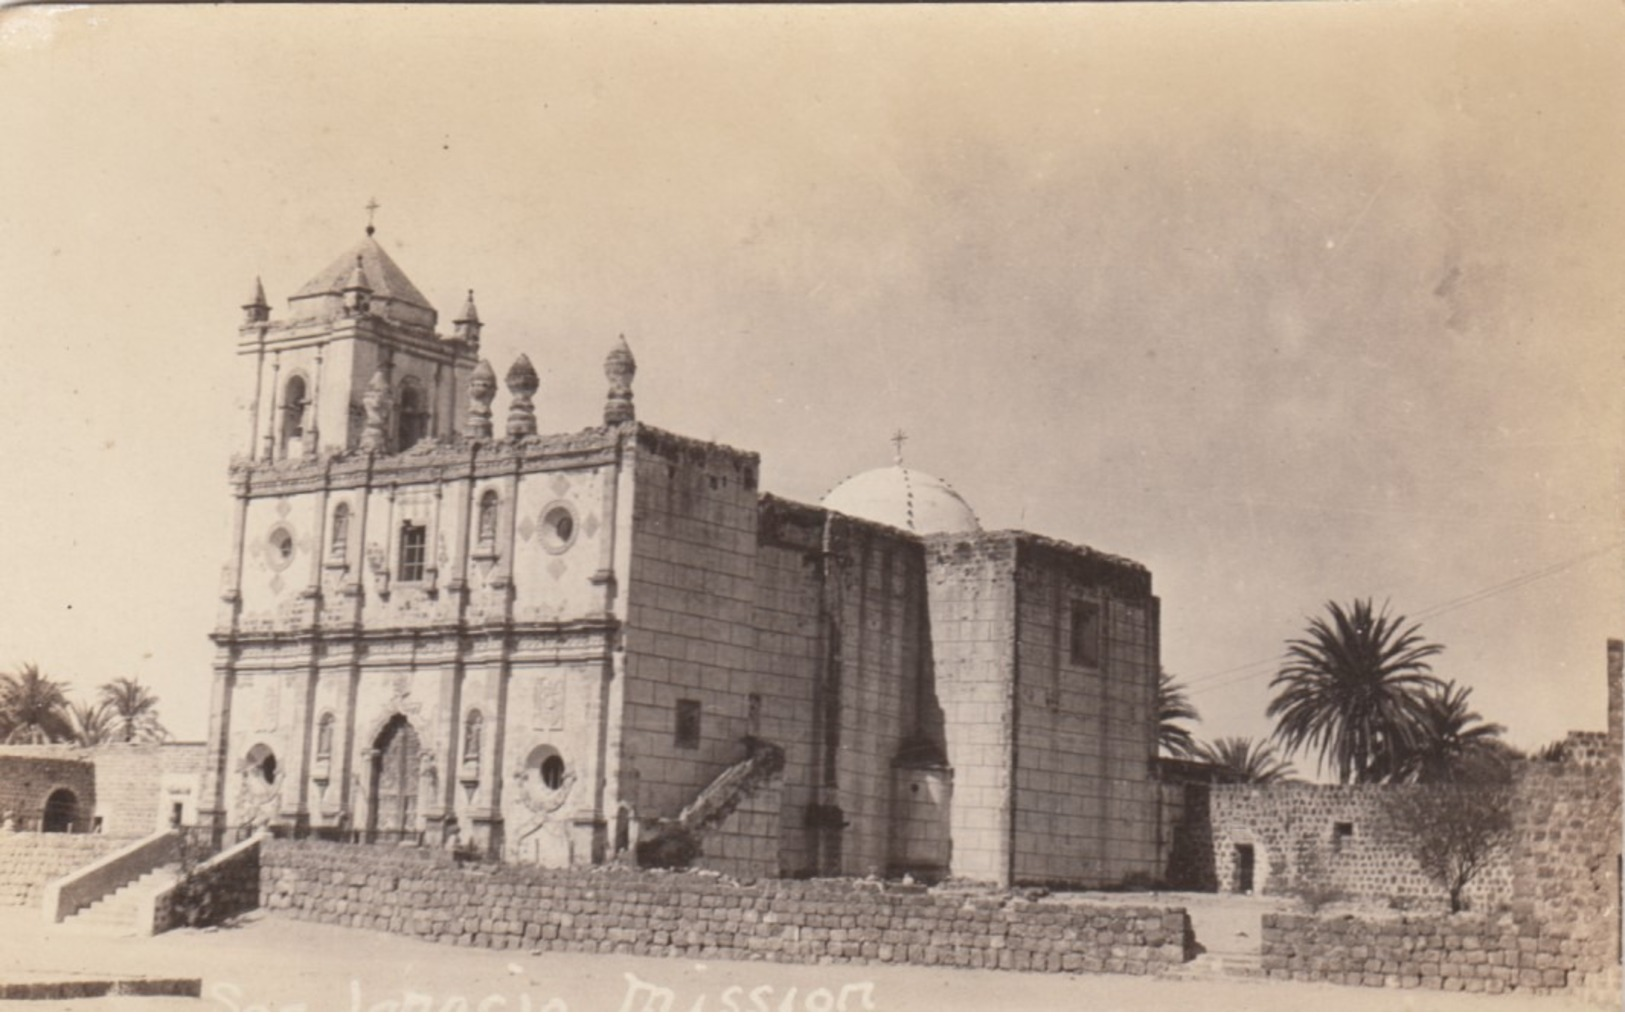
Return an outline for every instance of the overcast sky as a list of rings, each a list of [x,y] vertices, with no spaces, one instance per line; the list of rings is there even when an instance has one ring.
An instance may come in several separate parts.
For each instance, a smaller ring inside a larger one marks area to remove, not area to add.
[[[33,660],[82,694],[118,674],[154,684],[175,734],[203,737],[229,504],[225,475],[236,325],[256,274],[276,306],[360,235],[375,196],[380,240],[449,322],[473,286],[498,374],[523,350],[543,374],[537,409],[543,430],[576,430],[599,421],[606,349],[624,331],[638,360],[637,411],[652,425],[761,452],[764,489],[812,502],[847,475],[890,462],[892,430],[907,430],[909,464],[950,480],[991,528],[1024,528],[1143,561],[1162,599],[1164,665],[1194,686],[1203,736],[1264,733],[1271,660],[1327,599],[1385,598],[1447,647],[1437,673],[1473,685],[1475,705],[1525,747],[1604,724],[1604,639],[1625,634],[1621,506],[1625,84],[1619,3],[1418,3],[944,7],[508,8],[119,7],[0,12],[0,344],[9,381],[0,421],[0,667]]]

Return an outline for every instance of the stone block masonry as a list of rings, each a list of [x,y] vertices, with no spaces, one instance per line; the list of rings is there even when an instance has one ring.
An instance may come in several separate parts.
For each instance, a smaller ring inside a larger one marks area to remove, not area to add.
[[[1275,914],[1263,917],[1261,966],[1268,977],[1279,980],[1320,981],[1353,986],[1405,988],[1490,993],[1524,990],[1542,994],[1572,990],[1618,1002],[1618,965],[1587,962],[1594,952],[1592,941],[1568,928],[1539,923],[1531,917],[1448,915],[1409,916],[1384,920]]]
[[[64,803],[72,803],[58,818],[69,823],[73,832],[89,832],[96,799],[95,774],[83,751],[66,745],[41,745],[37,746],[6,746],[0,752],[0,828],[9,821],[11,828],[20,831],[42,831],[46,820],[47,802],[55,795]]]
[[[176,884],[157,894],[152,901],[151,928],[155,934],[182,926],[208,926],[217,924],[258,907],[261,882],[261,853],[264,837],[258,836],[233,846],[187,871],[183,859],[183,874]]]
[[[16,833],[0,833],[0,906],[19,906],[38,907],[44,884],[80,869],[101,857],[128,845],[129,839],[66,834]]]
[[[86,755],[95,768],[95,812],[102,820],[102,830],[105,834],[134,838],[165,828],[167,824],[166,804],[175,790],[186,791],[184,816],[187,822],[194,822],[196,789],[184,786],[187,780],[198,781],[206,765],[206,748],[202,742],[170,742],[159,744],[111,744],[98,747]],[[166,793],[166,783],[170,784],[171,793]]]
[[[1178,907],[1091,905],[918,891],[896,892],[843,881],[763,881],[742,885],[700,874],[594,869],[547,870],[483,864],[459,865],[441,853],[281,840],[265,842],[261,856],[261,905],[296,919],[394,932],[441,942],[485,947],[790,962],[872,962],[1049,972],[1155,973],[1189,960],[1194,942],[1187,913]]]

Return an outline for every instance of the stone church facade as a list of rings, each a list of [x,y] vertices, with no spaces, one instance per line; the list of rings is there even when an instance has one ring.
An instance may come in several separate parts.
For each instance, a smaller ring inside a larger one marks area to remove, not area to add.
[[[1131,561],[1022,532],[988,532],[947,484],[900,464],[851,477],[815,506],[761,493],[758,455],[665,432],[637,420],[631,391],[636,365],[624,340],[609,351],[603,421],[575,433],[539,435],[532,406],[539,378],[523,356],[505,372],[506,408],[497,411],[497,373],[479,357],[481,324],[471,295],[450,332],[368,229],[368,235],[293,296],[277,320],[257,284],[239,333],[241,453],[230,467],[234,528],[222,592],[201,818],[222,833],[254,827],[316,837],[454,845],[511,861],[570,867],[676,850],[695,864],[751,875],[952,875],[1007,884],[1113,885],[1159,871],[1158,788],[1153,776],[1159,608],[1147,569]]]

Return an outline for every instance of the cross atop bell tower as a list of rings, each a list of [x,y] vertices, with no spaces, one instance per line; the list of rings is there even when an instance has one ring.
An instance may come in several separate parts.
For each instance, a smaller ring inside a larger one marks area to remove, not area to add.
[[[368,213],[368,220],[366,228],[366,234],[369,238],[375,234],[374,215],[377,209],[381,207],[375,198],[371,198],[365,208]]]

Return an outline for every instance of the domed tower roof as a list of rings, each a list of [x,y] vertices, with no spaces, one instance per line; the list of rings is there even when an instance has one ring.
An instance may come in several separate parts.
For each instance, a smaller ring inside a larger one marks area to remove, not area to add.
[[[821,504],[831,510],[919,534],[978,531],[980,524],[971,506],[942,479],[917,470],[896,464],[860,473],[842,482],[821,499]]]
[[[330,316],[340,305],[342,295],[359,268],[370,291],[372,308],[386,316],[407,323],[433,327],[437,317],[435,309],[370,232],[364,238],[334,259],[327,267],[313,277],[289,299],[296,316]]]

